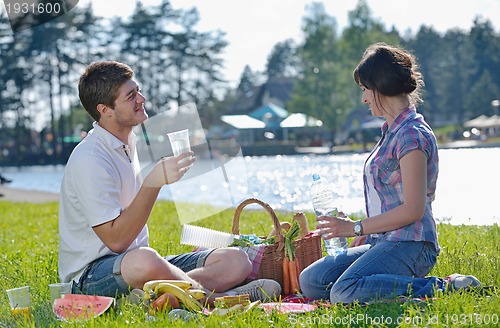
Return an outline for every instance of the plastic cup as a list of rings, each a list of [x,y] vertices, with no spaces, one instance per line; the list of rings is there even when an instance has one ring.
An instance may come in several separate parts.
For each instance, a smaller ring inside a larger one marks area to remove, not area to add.
[[[192,151],[191,150],[189,138],[189,131],[190,130],[186,129],[185,130],[175,131],[177,132],[168,133],[167,135],[170,141],[172,149],[174,156],[177,156],[184,152]]]
[[[72,290],[72,283],[52,283],[54,284],[49,284],[50,295],[51,299],[51,304],[54,304],[54,301],[59,298],[64,294],[71,294]]]
[[[18,317],[24,316],[29,317],[30,315],[30,286],[25,286],[23,287],[15,288],[6,290],[9,300],[11,308],[12,314],[13,316]]]

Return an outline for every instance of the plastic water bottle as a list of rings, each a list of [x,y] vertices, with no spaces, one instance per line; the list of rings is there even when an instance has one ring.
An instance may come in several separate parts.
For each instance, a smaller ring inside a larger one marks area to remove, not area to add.
[[[334,204],[334,198],[332,190],[330,188],[328,183],[321,178],[319,174],[312,174],[313,182],[310,189],[310,195],[316,215],[318,216],[325,215],[337,215],[338,213],[337,209]],[[330,256],[335,256],[346,252],[348,247],[346,237],[335,237],[323,241],[327,252]]]

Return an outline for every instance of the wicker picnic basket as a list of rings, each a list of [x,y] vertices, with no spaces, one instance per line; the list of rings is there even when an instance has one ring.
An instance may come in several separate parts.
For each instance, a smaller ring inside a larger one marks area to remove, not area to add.
[[[284,237],[280,228],[280,223],[274,211],[269,204],[255,198],[249,198],[244,201],[236,208],[232,228],[232,234],[239,235],[239,221],[240,215],[244,207],[250,204],[257,204],[263,207],[270,215],[276,232],[275,244],[265,246],[261,263],[257,274],[256,279],[266,278],[275,280],[283,287],[283,268],[282,264],[284,256]],[[295,251],[295,255],[299,262],[299,272],[314,262],[322,257],[321,236],[312,234],[294,241]]]

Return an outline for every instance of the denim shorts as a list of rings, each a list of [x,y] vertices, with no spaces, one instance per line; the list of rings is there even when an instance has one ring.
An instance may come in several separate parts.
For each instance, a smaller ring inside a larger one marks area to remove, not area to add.
[[[112,297],[119,297],[128,294],[131,288],[125,281],[121,274],[121,262],[126,253],[120,254],[112,254],[104,256],[90,263],[85,269],[77,283],[73,283],[72,293],[107,296]],[[215,249],[206,250],[164,257],[168,262],[176,266],[185,272],[204,266],[206,259]]]

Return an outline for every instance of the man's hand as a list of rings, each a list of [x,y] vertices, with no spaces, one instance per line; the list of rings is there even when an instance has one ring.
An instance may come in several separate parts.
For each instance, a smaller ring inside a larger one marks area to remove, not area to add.
[[[194,152],[190,151],[181,154],[177,156],[165,157],[161,158],[154,166],[150,173],[146,177],[144,181],[144,187],[153,187],[160,188],[166,184],[171,184],[181,179],[195,161]]]

